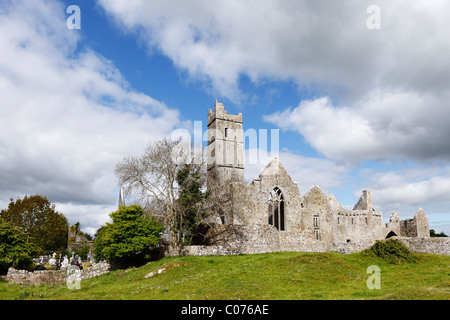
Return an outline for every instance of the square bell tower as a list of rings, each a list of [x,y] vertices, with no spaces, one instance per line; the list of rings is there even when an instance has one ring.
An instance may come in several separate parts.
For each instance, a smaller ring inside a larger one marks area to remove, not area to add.
[[[208,175],[208,179],[213,177],[220,183],[225,183],[226,181],[244,183],[244,164],[243,129],[242,114],[240,113],[237,115],[228,114],[224,108],[224,105],[216,101],[213,110],[208,110],[208,143],[207,147],[208,161],[207,165]]]

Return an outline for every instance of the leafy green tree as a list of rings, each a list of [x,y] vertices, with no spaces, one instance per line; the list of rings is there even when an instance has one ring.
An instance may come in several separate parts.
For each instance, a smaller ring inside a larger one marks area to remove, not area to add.
[[[8,270],[11,266],[17,269],[33,270],[34,265],[32,258],[37,252],[36,246],[27,242],[26,237],[19,229],[12,226],[8,223],[0,219],[0,274],[6,274]]]
[[[148,261],[151,257],[151,251],[160,242],[161,234],[165,229],[157,220],[145,218],[143,209],[139,205],[127,206],[123,206],[117,211],[110,214],[113,223],[108,223],[98,230],[94,243],[95,248],[94,251],[96,261],[103,260],[110,262],[113,268],[124,268],[126,267],[140,265]]]
[[[434,229],[430,229],[430,237],[447,237],[447,235],[443,232],[442,232],[438,234],[436,233]]]
[[[180,233],[179,238],[179,242],[186,245],[190,245],[195,234],[195,230],[204,217],[203,205],[206,195],[202,189],[205,177],[198,166],[190,164],[187,164],[177,172],[176,180],[180,188],[178,201],[180,214],[178,217],[176,228]]]
[[[63,251],[67,247],[68,221],[66,217],[62,214],[57,212],[54,205],[45,197],[38,195],[30,196],[26,196],[22,199],[15,200],[11,199],[8,208],[0,211],[0,218],[21,230],[28,237],[27,241],[36,244],[40,253],[59,251]]]

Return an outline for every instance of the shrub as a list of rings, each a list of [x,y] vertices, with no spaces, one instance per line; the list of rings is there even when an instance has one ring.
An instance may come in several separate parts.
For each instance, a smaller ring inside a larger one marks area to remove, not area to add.
[[[370,248],[365,250],[365,254],[374,255],[385,260],[390,263],[399,264],[405,262],[416,262],[416,257],[412,251],[408,248],[400,241],[396,239],[388,239],[390,240],[378,241]]]
[[[95,248],[94,251],[96,261],[103,260],[107,260],[113,268],[126,268],[132,266],[136,266],[147,262],[151,257],[152,250],[160,241],[161,234],[164,230],[163,226],[155,220],[144,217],[142,207],[135,205],[127,207],[123,206],[118,211],[111,213],[112,223],[108,223],[97,232],[97,236],[94,243]]]

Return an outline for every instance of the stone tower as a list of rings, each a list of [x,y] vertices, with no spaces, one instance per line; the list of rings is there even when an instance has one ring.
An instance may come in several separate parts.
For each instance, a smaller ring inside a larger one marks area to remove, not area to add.
[[[244,161],[243,138],[243,131],[242,114],[235,115],[229,114],[224,110],[224,105],[216,100],[214,110],[208,110],[208,144],[207,148],[208,158],[208,162],[207,166],[208,172],[208,179],[214,179],[216,183],[222,183],[229,181],[240,183],[244,183]]]

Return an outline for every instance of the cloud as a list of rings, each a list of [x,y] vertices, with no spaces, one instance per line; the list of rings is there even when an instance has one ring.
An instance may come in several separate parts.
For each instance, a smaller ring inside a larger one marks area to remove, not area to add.
[[[4,1],[0,10],[0,108],[1,112],[0,123],[0,196],[4,202],[10,198],[20,197],[26,194],[42,194],[65,210],[70,210],[71,217],[76,221],[78,209],[82,220],[85,208],[78,205],[91,206],[91,219],[87,222],[92,229],[100,220],[96,216],[116,202],[117,183],[113,172],[115,164],[125,156],[140,152],[149,141],[168,135],[180,122],[179,112],[148,96],[133,90],[113,63],[97,53],[88,49],[78,48],[80,37],[77,32],[67,29],[65,11],[61,2],[51,0],[43,1]]]
[[[105,224],[105,222],[112,222],[109,214],[117,210],[117,205],[75,205],[71,203],[59,203],[55,206],[55,210],[62,213],[73,223],[80,222],[80,226],[83,231],[88,233],[94,236],[100,226]]]
[[[300,133],[312,147],[324,155],[339,162],[351,163],[355,164],[370,160],[405,160],[414,159],[419,161],[432,160],[446,160],[450,158],[450,146],[446,137],[450,134],[449,128],[445,120],[450,116],[450,111],[437,97],[427,94],[417,92],[394,90],[396,91],[374,91],[362,100],[356,102],[354,106],[335,106],[327,96],[314,100],[304,100],[296,107],[264,116],[264,120],[277,125],[283,130],[291,130]]]
[[[367,170],[360,172],[362,178],[371,188],[373,192],[374,203],[384,208],[390,208],[391,211],[403,208],[410,210],[415,207],[415,211],[421,206],[428,208],[433,212],[438,212],[444,207],[450,206],[450,202],[448,195],[450,192],[450,167],[446,166],[441,168],[435,167],[415,167],[402,169],[394,171],[376,172],[372,170]]]
[[[447,71],[450,67],[450,42],[445,35],[450,14],[450,2],[443,0],[433,1],[421,0],[377,1],[381,14],[381,30],[369,30],[366,23],[369,16],[367,9],[374,1],[349,0],[344,2],[328,1],[267,1],[262,4],[258,1],[197,1],[188,3],[177,1],[146,1],[98,0],[100,5],[123,31],[135,33],[151,52],[158,52],[170,58],[178,69],[190,79],[199,79],[207,89],[226,97],[238,104],[245,104],[246,95],[239,86],[240,76],[247,76],[255,85],[262,82],[293,81],[308,97],[297,106],[275,114],[270,121],[285,129],[297,131],[319,152],[338,162],[357,163],[362,161],[391,159],[448,160],[450,148],[445,138],[450,134],[446,121],[449,115],[450,77]]]
[[[262,4],[258,1],[197,1],[188,3],[177,1],[147,1],[97,0],[122,29],[138,34],[142,42],[146,44],[150,51],[157,51],[169,57],[179,69],[184,70],[189,77],[204,80],[205,86],[210,86],[216,92],[239,101],[239,76],[246,75],[254,82],[269,80],[293,80],[301,87],[308,88],[323,95],[330,94],[341,99],[359,99],[375,88],[408,88],[414,90],[446,90],[450,82],[447,72],[450,62],[446,57],[450,54],[450,44],[444,34],[450,14],[449,2],[420,0],[413,3],[406,0],[395,1],[381,0],[376,2],[381,11],[381,30],[369,30],[365,24],[369,16],[366,11],[373,1],[267,1]]]
[[[339,165],[332,161],[327,159],[316,158],[310,157],[306,157],[296,154],[291,151],[286,149],[282,150],[276,155],[261,149],[246,149],[245,152],[246,157],[245,162],[245,179],[250,182],[259,175],[275,156],[277,156],[293,181],[298,183],[302,195],[308,192],[316,183],[324,192],[329,193],[334,188],[340,187],[346,183],[348,170],[345,166]],[[249,159],[256,159],[256,161],[249,161]]]

